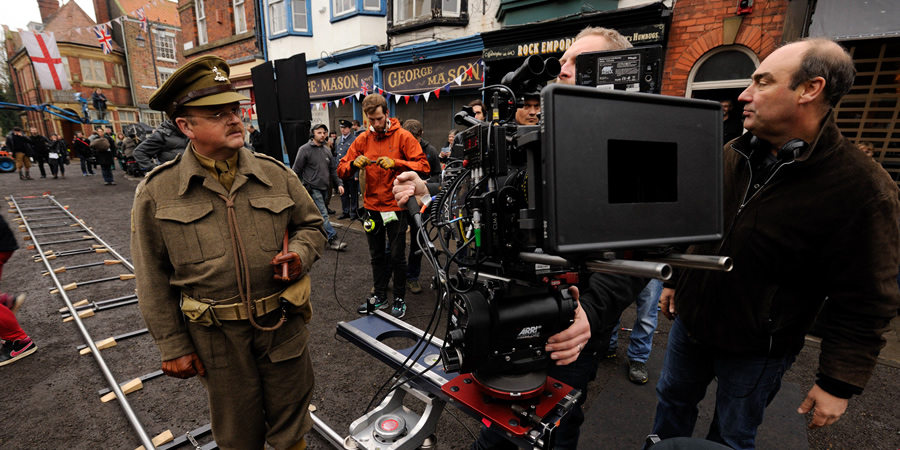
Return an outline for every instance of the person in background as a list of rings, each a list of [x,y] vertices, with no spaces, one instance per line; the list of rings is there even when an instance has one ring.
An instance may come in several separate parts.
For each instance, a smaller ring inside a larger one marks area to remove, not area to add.
[[[105,132],[102,128],[98,128],[99,133],[103,133],[101,136],[91,142],[90,146],[98,165],[100,166],[102,177],[106,186],[115,185],[111,166],[114,164],[114,146],[109,139],[106,139]]]
[[[741,118],[732,114],[734,107],[733,101],[727,98],[720,101],[723,112],[723,129],[724,143],[727,143],[743,134],[743,127]]]
[[[24,135],[22,129],[18,127],[14,127],[12,132],[7,137],[7,144],[11,149],[14,158],[16,163],[16,168],[19,172],[20,180],[34,180],[30,175],[31,159],[33,155],[33,151],[30,139]]]
[[[344,192],[341,196],[342,210],[342,214],[337,218],[340,220],[346,219],[355,220],[359,217],[358,207],[359,187],[359,173],[357,172],[352,175],[342,180],[344,187]],[[338,161],[344,157],[355,139],[356,135],[352,129],[352,123],[342,118],[339,122],[341,134],[337,139],[337,143],[335,149],[335,157]]]
[[[44,163],[48,163],[48,155],[50,142],[48,138],[40,134],[39,133],[37,127],[30,127],[30,136],[29,136],[34,154],[33,155],[34,160],[38,167],[41,174],[41,178],[46,178],[46,172],[44,167]]]
[[[857,148],[865,154],[870,157],[874,157],[874,144],[871,142],[863,141],[856,144]]]
[[[58,172],[60,177],[65,179],[65,165],[68,165],[68,151],[64,140],[60,139],[58,134],[52,132],[50,146],[48,150],[48,162],[54,179],[58,178]]]
[[[16,318],[15,314],[25,300],[25,294],[16,294],[0,293],[0,338],[4,341],[0,350],[0,366],[13,363],[34,353],[38,348],[33,340],[23,331]],[[16,238],[3,217],[0,215],[0,275],[5,264],[12,256],[18,246]]]
[[[102,88],[96,88],[91,96],[92,102],[94,108],[98,113],[98,120],[105,120],[105,116],[107,107],[107,103],[108,99],[102,92]]]
[[[90,160],[92,157],[92,151],[89,143],[81,131],[77,131],[72,143],[74,154],[79,158],[82,172],[83,172],[83,176],[94,175],[93,169]]]
[[[336,251],[342,251],[347,247],[346,243],[337,241],[335,231],[329,220],[329,215],[324,200],[331,182],[337,185],[340,194],[344,194],[344,187],[336,172],[336,161],[330,150],[326,145],[327,135],[328,130],[326,125],[318,123],[311,126],[309,142],[300,147],[295,158],[292,169],[299,177],[322,216],[329,248]]]
[[[261,132],[252,125],[248,125],[248,138],[250,145],[250,149],[256,152],[264,153],[264,149],[261,140]]]
[[[148,172],[158,165],[163,164],[168,161],[174,160],[176,156],[183,153],[190,142],[190,140],[175,126],[171,120],[168,119],[163,122],[145,139],[134,149],[134,157],[142,170]],[[158,164],[154,163],[153,159],[157,160]]]
[[[421,178],[429,182],[440,183],[441,167],[438,151],[423,138],[424,131],[420,122],[414,119],[410,119],[403,123],[403,128],[410,132],[418,141],[428,161],[430,170],[429,173],[418,173]],[[411,293],[418,294],[423,291],[419,282],[419,278],[421,271],[421,263],[422,255],[420,249],[419,238],[419,230],[414,221],[409,221],[410,229],[409,233],[410,239],[410,247],[407,262],[407,287]]]

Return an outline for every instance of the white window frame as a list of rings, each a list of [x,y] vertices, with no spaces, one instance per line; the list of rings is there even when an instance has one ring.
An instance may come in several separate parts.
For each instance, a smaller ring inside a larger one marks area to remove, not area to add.
[[[123,111],[119,110],[119,116],[120,122],[130,123],[134,123],[137,121],[135,120],[136,116],[133,111]]]
[[[286,0],[267,0],[267,13],[269,20],[269,25],[270,35],[275,35],[284,33],[288,31],[287,24]]]
[[[308,15],[307,2],[310,0],[291,0],[292,29],[296,32],[308,32]]]
[[[156,59],[159,60],[171,62],[177,62],[177,58],[175,38],[175,34],[167,31],[153,30],[155,41],[155,47]]]
[[[99,60],[80,58],[80,61],[82,77],[82,82],[107,84],[107,80],[103,61]]]
[[[160,112],[141,111],[141,122],[142,122],[155,129],[160,125],[162,121]]]
[[[366,11],[382,11],[382,7],[381,0],[362,0],[363,9]]]
[[[235,27],[235,34],[243,33],[247,31],[247,27],[245,9],[245,5],[244,7],[245,0],[233,0],[234,21]]]
[[[204,0],[195,0],[195,10],[197,18],[197,33],[198,45],[203,45],[208,43],[207,24],[206,17]]]
[[[695,82],[693,81],[699,68],[708,60],[713,56],[721,52],[732,51],[739,51],[745,53],[758,68],[760,63],[758,57],[752,50],[740,45],[735,45],[731,46],[722,46],[711,51],[699,58],[692,68],[688,77],[688,81],[685,93],[685,98],[692,98],[692,93],[695,91],[732,88],[745,88],[751,84],[751,79],[744,79],[722,80],[702,82]]]
[[[158,67],[157,70],[159,74],[159,87],[175,72],[175,69],[162,67]]]
[[[394,4],[398,7],[395,10],[395,23],[399,24],[421,18],[426,17],[428,12],[430,12],[431,0],[396,0]],[[413,7],[413,11],[405,17],[401,17],[402,7],[405,3],[409,3]],[[421,7],[422,11],[415,12],[415,8],[417,3],[421,3]]]
[[[333,17],[337,17],[352,13],[357,11],[357,0],[332,0],[332,13]]]
[[[461,12],[462,4],[462,0],[441,0],[441,9],[443,17],[459,17]],[[446,7],[447,3],[455,2],[455,10],[448,10]]]

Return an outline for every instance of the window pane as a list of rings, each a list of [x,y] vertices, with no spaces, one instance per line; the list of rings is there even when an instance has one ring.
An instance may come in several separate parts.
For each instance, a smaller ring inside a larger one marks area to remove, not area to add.
[[[197,32],[198,44],[201,45],[208,43],[206,20],[205,7],[203,0],[196,0],[197,28]]]
[[[401,22],[416,18],[420,16],[424,15],[425,0],[397,0],[397,14],[396,21]]]
[[[292,0],[292,23],[294,31],[307,31],[307,21],[306,0]]]
[[[235,33],[237,34],[242,33],[247,31],[245,13],[243,0],[234,0],[234,13]]]
[[[363,0],[364,10],[380,11],[381,9],[381,4],[380,0]]]
[[[333,0],[332,4],[333,14],[334,16],[338,16],[350,13],[355,11],[356,7],[355,1],[347,0]]]
[[[271,33],[274,34],[280,33],[286,31],[285,3],[281,0],[270,0],[269,5],[270,27]]]
[[[444,17],[459,17],[460,7],[460,0],[442,0],[442,13]]]
[[[755,69],[755,65],[748,55],[740,51],[724,51],[714,55],[704,62],[695,75],[694,82],[717,81],[724,80],[749,79]]]
[[[174,60],[176,59],[175,48],[175,41],[173,36],[163,33],[155,33],[157,58],[161,59]]]

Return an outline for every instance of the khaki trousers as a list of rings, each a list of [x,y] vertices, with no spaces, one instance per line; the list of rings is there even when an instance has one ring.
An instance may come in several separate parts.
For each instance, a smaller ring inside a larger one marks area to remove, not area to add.
[[[262,449],[266,443],[278,450],[286,450],[301,442],[305,433],[311,429],[313,422],[307,409],[312,399],[314,379],[310,356],[307,350],[308,329],[300,315],[288,315],[288,321],[276,331],[258,331],[248,320],[223,321],[221,326],[206,327],[189,322],[188,327],[198,355],[206,370],[206,377],[199,377],[208,393],[213,436],[221,449]],[[257,323],[264,326],[273,326],[282,315],[278,310],[257,319]]]

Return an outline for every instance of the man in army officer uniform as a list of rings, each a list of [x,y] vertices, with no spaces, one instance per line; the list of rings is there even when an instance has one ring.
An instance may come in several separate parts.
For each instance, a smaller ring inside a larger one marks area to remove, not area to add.
[[[307,347],[307,323],[311,316],[308,270],[323,252],[325,241],[322,217],[296,175],[279,161],[243,148],[243,128],[237,102],[248,99],[238,94],[228,79],[230,68],[217,56],[202,56],[182,66],[150,97],[150,106],[165,113],[191,141],[183,154],[151,171],[136,189],[132,222],[132,245],[140,309],[161,354],[163,373],[183,379],[197,375],[208,392],[213,436],[221,449],[262,449],[266,443],[276,449],[305,449],[303,436],[313,425],[307,409],[313,392],[313,373]]]

